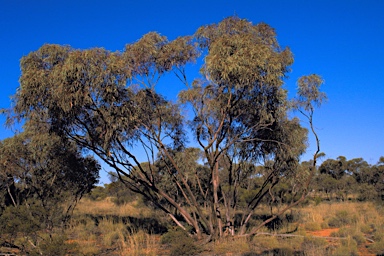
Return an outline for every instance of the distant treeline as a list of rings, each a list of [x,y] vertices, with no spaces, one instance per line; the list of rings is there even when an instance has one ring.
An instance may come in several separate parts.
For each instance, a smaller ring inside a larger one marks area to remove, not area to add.
[[[375,165],[370,164],[362,158],[356,158],[349,160],[344,156],[340,156],[335,159],[327,159],[318,167],[317,172],[311,184],[311,192],[308,199],[313,199],[319,202],[323,200],[334,201],[356,200],[359,201],[384,201],[384,157],[380,157],[379,161]],[[87,197],[92,200],[101,200],[107,197],[111,197],[114,202],[119,205],[137,200],[146,201],[137,194],[132,192],[125,187],[123,183],[116,179],[111,172],[112,182],[103,186],[96,186]],[[290,184],[283,182],[275,187],[275,196],[266,198],[264,202],[273,204],[289,202],[295,194]],[[247,196],[258,189],[262,180],[260,176],[256,175],[245,184],[241,190],[243,200],[247,203]],[[302,162],[299,168],[304,169],[312,163],[309,162]]]

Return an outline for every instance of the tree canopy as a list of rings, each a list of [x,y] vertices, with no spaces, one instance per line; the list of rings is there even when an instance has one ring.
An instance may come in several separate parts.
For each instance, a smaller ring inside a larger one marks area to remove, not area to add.
[[[25,248],[32,244],[33,250],[41,254],[41,244],[51,244],[57,236],[52,236],[57,230],[65,227],[77,203],[85,193],[89,193],[98,181],[100,166],[91,156],[83,156],[75,144],[54,134],[49,133],[45,124],[35,123],[29,120],[24,127],[24,132],[17,134],[13,137],[0,142],[0,231],[0,243],[12,244],[25,252],[32,252]],[[43,238],[37,234],[42,230],[49,236]],[[25,239],[25,243],[21,242]]]
[[[287,113],[293,108],[283,85],[294,59],[289,48],[283,48],[277,43],[275,30],[263,22],[255,25],[244,19],[229,17],[219,23],[200,27],[194,35],[180,37],[171,41],[156,32],[150,32],[136,42],[127,44],[123,52],[112,52],[99,48],[80,50],[74,49],[69,46],[46,45],[22,58],[20,86],[16,94],[14,111],[16,118],[46,123],[51,134],[67,139],[82,149],[93,153],[112,168],[129,189],[142,195],[163,211],[179,226],[186,230],[188,225],[199,239],[205,235],[210,239],[221,237],[227,232],[233,235],[254,234],[262,226],[275,218],[304,198],[308,191],[309,182],[315,167],[319,146],[314,158],[314,165],[308,170],[297,169],[301,153],[306,152],[307,130],[301,126],[298,118],[291,119]],[[315,74],[299,79],[298,100],[292,103],[309,119],[313,133],[312,117],[314,109],[326,96],[320,92],[321,78]],[[289,181],[291,193],[296,195],[282,211],[271,213],[270,218],[257,225],[250,225],[254,211],[264,201],[274,201],[277,186],[282,180]],[[166,74],[174,74],[186,88],[178,93],[178,103],[169,100],[157,90],[156,85]],[[186,66],[200,58],[204,62],[199,74],[190,74],[185,71]],[[145,152],[147,162],[139,162],[138,149]],[[193,148],[189,148],[188,139],[194,143]]]

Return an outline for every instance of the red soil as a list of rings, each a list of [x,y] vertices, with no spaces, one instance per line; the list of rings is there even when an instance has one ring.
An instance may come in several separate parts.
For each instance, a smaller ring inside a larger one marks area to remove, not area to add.
[[[336,232],[340,229],[338,228],[331,228],[327,229],[322,229],[324,230],[310,232],[310,234],[312,234],[314,236],[326,237],[330,237],[331,235],[331,233]]]
[[[332,228],[328,229],[324,229],[319,231],[308,232],[314,236],[325,237],[331,237],[331,233],[336,232],[340,229],[338,228]],[[377,254],[372,253],[367,249],[366,245],[370,244],[367,242],[368,243],[359,246],[358,248],[358,252],[359,256],[374,256]],[[330,240],[327,241],[331,242]]]

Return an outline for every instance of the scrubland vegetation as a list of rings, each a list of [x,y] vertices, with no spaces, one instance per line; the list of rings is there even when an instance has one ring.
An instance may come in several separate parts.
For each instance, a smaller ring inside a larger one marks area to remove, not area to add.
[[[97,202],[86,200],[81,203],[82,207],[78,211],[79,216],[86,213],[81,211],[89,207],[95,207],[96,212],[92,215],[87,213],[86,223],[74,225],[68,233],[79,231],[87,238],[82,242],[80,238],[79,243],[85,243],[80,247],[86,250],[98,248],[98,254],[109,248],[117,255],[368,255],[379,255],[384,253],[384,207],[371,202],[324,202],[317,204],[310,199],[304,206],[293,209],[280,218],[275,223],[264,228],[257,235],[250,237],[234,237],[228,236],[216,242],[209,244],[202,244],[192,238],[184,231],[167,223],[167,219],[159,212],[154,211],[145,207],[140,211],[140,207],[131,214],[125,215],[121,212],[131,211],[133,207],[131,203],[125,204],[116,208],[120,214],[112,215],[97,211],[97,205],[101,206],[112,203],[105,200]],[[152,225],[145,223],[140,227],[134,219],[124,218],[138,214],[134,212],[142,212],[140,216],[150,221]],[[264,206],[255,215],[255,222],[259,222],[262,218],[270,213],[269,206]],[[95,216],[99,216],[98,227],[96,227]],[[327,229],[331,230],[330,234],[326,234]],[[325,230],[325,234],[317,231]],[[133,205],[139,205],[135,201]],[[100,233],[99,237],[94,235]]]
[[[382,202],[374,201],[358,201],[356,195],[351,195],[350,200],[342,201],[335,198],[330,200],[325,194],[317,193],[315,197],[309,196],[305,202],[300,206],[293,208],[268,225],[263,228],[254,236],[240,236],[234,237],[228,234],[219,240],[209,243],[204,243],[198,240],[189,233],[174,225],[165,214],[139,196],[127,193],[121,185],[112,183],[101,187],[96,187],[91,193],[80,200],[71,218],[64,228],[57,227],[49,233],[45,230],[28,230],[29,222],[20,223],[15,214],[8,222],[12,225],[19,224],[26,232],[8,230],[0,235],[1,248],[0,252],[34,255],[380,255],[384,253],[384,206]],[[285,206],[279,205],[263,204],[255,213],[251,225],[256,225],[264,220],[271,212],[271,208]],[[119,200],[110,194],[121,194]],[[32,244],[30,239],[37,243]]]
[[[324,80],[317,74],[304,75],[298,79],[296,97],[289,99],[284,83],[293,61],[293,54],[288,47],[280,47],[274,29],[264,23],[254,24],[238,17],[229,17],[218,23],[199,27],[194,35],[180,37],[171,41],[157,32],[150,32],[134,43],[127,44],[123,52],[113,52],[100,48],[81,50],[59,45],[45,45],[21,59],[20,86],[15,94],[13,109],[1,111],[8,114],[7,123],[23,122],[23,131],[0,142],[0,244],[5,252],[29,255],[335,255],[384,254],[383,200],[384,157],[372,166],[362,159],[347,159],[343,157],[321,161],[325,154],[321,152],[320,141],[313,122],[315,113],[328,97],[320,90]],[[176,100],[170,100],[155,87],[163,77],[174,75]],[[96,188],[100,166],[99,160],[110,168],[111,184]],[[308,135],[315,139],[313,158],[306,162],[299,161],[308,147]],[[190,74],[188,64],[203,62],[198,74]]]

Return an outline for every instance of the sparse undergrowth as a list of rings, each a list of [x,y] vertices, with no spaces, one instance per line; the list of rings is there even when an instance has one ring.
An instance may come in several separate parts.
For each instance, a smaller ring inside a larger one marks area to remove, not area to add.
[[[305,207],[297,208],[279,220],[278,225],[273,229],[266,227],[257,235],[252,238],[248,237],[235,237],[228,236],[218,241],[204,244],[194,239],[191,233],[178,228],[172,227],[165,223],[161,215],[141,205],[139,210],[135,203],[116,206],[108,198],[101,201],[82,200],[64,234],[57,234],[50,243],[42,244],[41,249],[45,251],[47,255],[60,255],[55,249],[66,240],[61,247],[66,249],[66,255],[181,255],[225,255],[229,253],[235,255],[365,255],[358,252],[363,248],[373,255],[384,253],[384,222],[383,207],[369,203],[358,203],[352,202],[309,204]],[[164,228],[149,228],[155,224]],[[138,220],[142,220],[141,227],[137,225]],[[145,221],[150,222],[151,219],[151,225],[144,225]],[[261,217],[267,213],[257,212]],[[169,226],[166,233],[165,225]],[[324,232],[330,230],[329,235]],[[320,236],[321,232],[327,235]],[[6,251],[1,248],[0,252]]]

